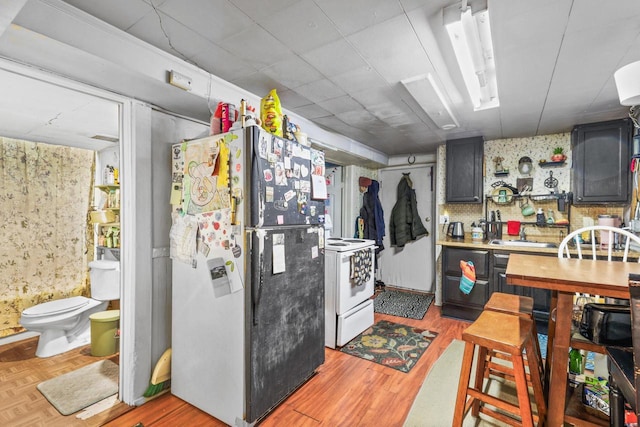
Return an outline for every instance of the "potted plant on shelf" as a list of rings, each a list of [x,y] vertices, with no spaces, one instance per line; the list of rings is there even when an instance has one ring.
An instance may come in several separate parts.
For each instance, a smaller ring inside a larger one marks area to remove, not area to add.
[[[553,149],[553,154],[550,159],[554,162],[560,162],[565,160],[566,156],[563,152],[563,148],[561,147],[557,147]]]

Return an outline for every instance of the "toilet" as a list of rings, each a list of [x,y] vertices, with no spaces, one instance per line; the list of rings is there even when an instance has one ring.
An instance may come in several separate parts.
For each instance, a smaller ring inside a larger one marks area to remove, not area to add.
[[[89,315],[105,310],[110,300],[120,300],[120,269],[118,261],[104,260],[97,260],[89,263],[91,298],[78,296],[42,303],[26,309],[22,312],[20,323],[27,330],[41,333],[35,355],[39,357],[50,357],[90,343],[91,337]]]

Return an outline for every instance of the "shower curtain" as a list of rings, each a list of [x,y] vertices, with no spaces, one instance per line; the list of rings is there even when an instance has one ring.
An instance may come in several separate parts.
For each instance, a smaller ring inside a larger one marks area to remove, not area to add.
[[[88,250],[88,238],[92,238],[91,230],[87,224],[87,215],[92,197],[94,161],[94,152],[89,150],[24,141],[0,137],[0,275],[0,338],[25,330],[19,324],[20,313],[26,308],[44,302],[76,295],[88,295],[88,257],[93,257],[92,251]]]

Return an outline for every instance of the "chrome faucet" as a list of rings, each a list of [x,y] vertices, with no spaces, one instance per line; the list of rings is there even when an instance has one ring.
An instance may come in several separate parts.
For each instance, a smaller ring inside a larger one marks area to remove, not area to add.
[[[526,241],[525,227],[523,226],[521,226],[519,236],[520,237],[520,241]]]

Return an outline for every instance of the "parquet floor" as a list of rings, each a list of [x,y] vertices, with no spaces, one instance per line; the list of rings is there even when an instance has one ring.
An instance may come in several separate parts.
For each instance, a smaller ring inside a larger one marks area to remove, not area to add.
[[[434,331],[438,335],[413,369],[407,374],[335,350],[325,349],[326,360],[313,377],[261,422],[261,426],[269,427],[276,426],[375,426],[388,427],[401,426],[425,377],[437,359],[453,339],[460,339],[462,331],[469,323],[440,317],[440,308],[432,305],[422,321],[379,314],[374,315],[376,320],[387,320]],[[75,415],[61,416],[36,388],[38,383],[94,362],[101,358],[91,357],[89,347],[73,350],[62,355],[43,359],[35,357],[36,337],[30,339],[0,347],[0,426],[6,427],[61,426],[100,426],[121,427],[225,426],[222,422],[168,393],[160,396],[137,408],[121,404],[85,421],[77,419]],[[442,387],[457,387],[457,384],[443,384]],[[110,358],[117,363],[117,356]]]
[[[132,408],[121,403],[107,411],[85,420],[77,419],[75,415],[63,416],[56,410],[36,388],[39,383],[95,362],[105,358],[90,356],[90,346],[72,350],[61,355],[48,358],[39,358],[35,356],[38,337],[33,337],[25,340],[4,345],[0,347],[0,426],[7,427],[72,427],[99,426]],[[118,364],[118,355],[109,357],[113,361]]]

